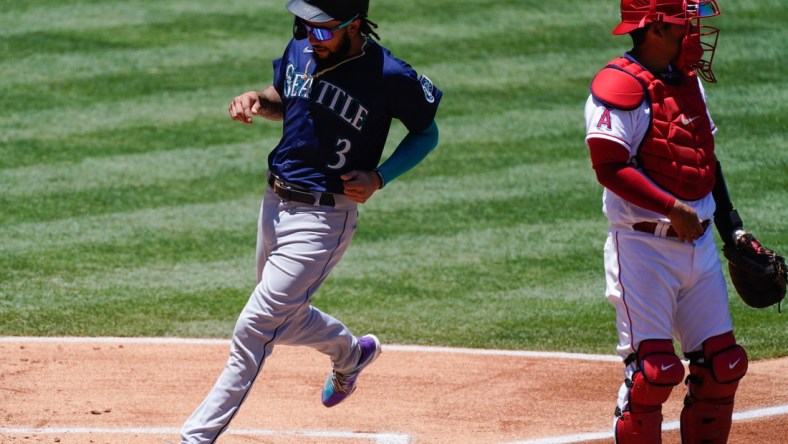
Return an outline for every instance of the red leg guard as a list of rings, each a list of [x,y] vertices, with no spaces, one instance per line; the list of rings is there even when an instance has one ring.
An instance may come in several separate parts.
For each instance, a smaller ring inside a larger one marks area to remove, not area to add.
[[[738,381],[745,375],[748,365],[747,355],[743,348],[736,344],[732,331],[728,333],[710,338],[703,343],[703,351],[691,357],[690,375],[687,379],[688,391],[680,419],[682,444],[726,444],[731,426],[735,393],[738,387]]]
[[[655,411],[648,413],[633,413],[630,411],[625,412],[616,418],[615,431],[615,444],[661,444],[661,426],[663,419],[660,405]]]
[[[682,381],[684,374],[684,368],[679,358],[675,355],[672,340],[648,340],[640,343],[636,357],[638,366],[631,379],[624,382],[629,387],[627,405],[623,412],[618,411],[615,423],[615,443],[620,444],[661,444],[662,405],[668,398],[674,386],[678,385]]]
[[[729,402],[716,401],[712,403],[697,400],[688,395],[680,419],[682,444],[723,444],[727,443],[732,421],[733,403],[733,396]]]

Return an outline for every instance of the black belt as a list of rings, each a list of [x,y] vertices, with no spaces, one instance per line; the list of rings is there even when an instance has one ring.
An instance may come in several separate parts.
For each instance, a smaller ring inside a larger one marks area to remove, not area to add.
[[[267,181],[272,188],[275,194],[284,200],[297,202],[312,205],[330,206],[331,207],[335,206],[335,201],[333,193],[327,193],[315,192],[300,188],[295,187],[278,178],[269,171]]]
[[[632,228],[637,231],[644,232],[655,235],[660,236],[660,235],[657,231],[659,224],[652,222],[639,222],[632,225]],[[667,230],[665,232],[664,237],[670,237],[677,238],[678,234],[672,226],[668,226]],[[711,222],[709,219],[702,221],[701,225],[704,231],[707,229]]]

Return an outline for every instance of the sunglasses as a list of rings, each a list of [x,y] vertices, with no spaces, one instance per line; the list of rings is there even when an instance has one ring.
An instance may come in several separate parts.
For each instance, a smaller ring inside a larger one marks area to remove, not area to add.
[[[701,18],[705,18],[712,17],[719,15],[720,11],[716,1],[712,0],[701,1],[696,4],[687,4],[688,12],[693,13],[697,12],[697,17]]]
[[[358,14],[347,21],[335,27],[331,28],[316,27],[308,25],[299,18],[295,17],[294,29],[293,34],[295,39],[300,40],[307,38],[310,34],[318,41],[327,41],[333,38],[335,32],[347,26],[358,18]]]

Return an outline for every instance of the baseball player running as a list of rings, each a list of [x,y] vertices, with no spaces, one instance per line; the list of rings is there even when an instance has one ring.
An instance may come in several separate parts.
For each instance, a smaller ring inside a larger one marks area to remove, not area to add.
[[[356,228],[357,204],[365,202],[378,190],[420,162],[438,143],[438,130],[434,119],[442,94],[427,77],[418,75],[414,69],[374,41],[376,24],[367,19],[369,0],[289,0],[285,7],[294,14],[294,36],[279,59],[273,61],[274,83],[261,91],[250,91],[233,99],[228,110],[232,119],[251,125],[254,116],[284,123],[281,140],[268,157],[267,185],[259,217],[257,252],[257,284],[239,317],[233,333],[229,359],[217,382],[181,429],[181,443],[213,443],[231,422],[276,344],[309,346],[329,356],[333,365],[322,390],[322,402],[327,408],[337,405],[353,393],[359,374],[377,358],[382,348],[375,335],[356,337],[338,320],[312,306],[310,300],[348,248]],[[392,118],[400,120],[409,131],[388,159],[379,165]]]
[[[616,443],[661,443],[662,406],[675,386],[684,381],[685,368],[674,350],[673,337],[690,363],[686,397],[680,419],[682,443],[714,444],[727,442],[738,381],[745,375],[749,361],[743,348],[736,343],[728,310],[727,290],[710,224],[712,218],[725,243],[733,242],[741,223],[732,207],[714,150],[716,128],[707,111],[704,90],[698,78],[715,83],[711,67],[718,31],[699,22],[720,13],[715,0],[621,0],[621,21],[612,34],[631,34],[633,49],[608,64],[594,77],[585,109],[587,130],[586,141],[598,181],[604,186],[603,211],[609,220],[609,230],[604,249],[607,299],[616,309],[616,324],[619,334],[618,352],[623,359],[625,380],[620,389],[613,425]]]

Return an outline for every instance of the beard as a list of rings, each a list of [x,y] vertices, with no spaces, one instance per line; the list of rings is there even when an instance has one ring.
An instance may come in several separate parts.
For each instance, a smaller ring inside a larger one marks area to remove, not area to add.
[[[316,70],[319,71],[335,65],[347,59],[351,46],[350,36],[344,32],[336,49],[336,50],[329,52],[326,56],[322,58],[315,52],[311,54],[316,63]]]

